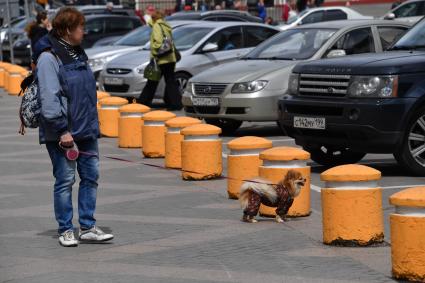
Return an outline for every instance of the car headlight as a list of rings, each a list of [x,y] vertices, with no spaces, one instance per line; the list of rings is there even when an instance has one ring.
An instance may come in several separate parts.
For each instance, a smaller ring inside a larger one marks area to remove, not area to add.
[[[104,64],[105,64],[109,61],[110,57],[106,56],[107,57],[102,57],[91,59],[88,60],[88,63],[91,68],[103,68]]]
[[[144,70],[149,63],[150,62],[147,62],[143,63],[143,64],[139,66],[135,69],[138,74],[142,74],[142,75],[144,74]]]
[[[187,84],[185,91],[192,95],[194,94],[194,85],[193,83],[189,81]]]
[[[234,93],[247,93],[256,92],[261,90],[264,89],[268,82],[269,81],[261,80],[257,80],[255,81],[240,83],[236,83],[232,88],[231,92]]]
[[[389,98],[397,96],[398,82],[398,76],[353,76],[350,81],[350,84],[348,90],[348,94],[350,97],[369,98]]]
[[[299,74],[293,73],[292,73],[289,78],[288,84],[288,88],[289,94],[294,95],[296,95],[298,93],[299,85]]]

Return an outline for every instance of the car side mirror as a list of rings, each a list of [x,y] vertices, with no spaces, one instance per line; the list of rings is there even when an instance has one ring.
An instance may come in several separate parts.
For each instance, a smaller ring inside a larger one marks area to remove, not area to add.
[[[202,49],[202,52],[206,53],[209,52],[217,51],[218,49],[218,45],[214,43],[210,43],[206,44]]]
[[[384,19],[389,20],[394,20],[396,17],[394,13],[387,13],[389,14],[385,15]]]
[[[327,58],[333,58],[346,56],[346,54],[345,50],[341,49],[336,49],[329,51],[329,52],[326,57]]]
[[[298,26],[303,25],[303,23],[301,19],[297,24]]]

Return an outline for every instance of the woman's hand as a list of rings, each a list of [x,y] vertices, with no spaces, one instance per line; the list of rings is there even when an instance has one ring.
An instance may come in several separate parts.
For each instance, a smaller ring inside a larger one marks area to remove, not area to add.
[[[64,147],[68,148],[73,147],[74,143],[74,141],[72,135],[68,132],[64,134],[60,137],[60,144]]]

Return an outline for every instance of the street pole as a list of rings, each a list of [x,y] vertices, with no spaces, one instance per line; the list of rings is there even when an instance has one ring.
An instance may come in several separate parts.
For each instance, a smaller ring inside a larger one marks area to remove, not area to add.
[[[11,28],[10,10],[10,7],[9,0],[6,0],[7,19],[8,25],[8,35],[10,51],[10,59],[12,64],[14,64],[14,57],[13,46],[13,42]]]
[[[25,9],[25,16],[27,20],[27,23],[30,23],[30,12],[29,7],[28,0],[26,0],[24,1]],[[32,59],[32,48],[30,48],[30,55]]]

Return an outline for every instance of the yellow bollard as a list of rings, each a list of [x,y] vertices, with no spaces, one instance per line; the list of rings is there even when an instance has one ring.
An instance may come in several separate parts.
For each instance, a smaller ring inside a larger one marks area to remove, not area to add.
[[[124,105],[128,104],[128,100],[123,98],[117,97],[104,97],[100,102],[100,109],[98,114],[99,116],[99,122],[100,130],[101,134],[107,137],[118,137],[118,132],[119,112],[119,108]]]
[[[16,65],[14,65],[7,63],[5,64],[4,65],[4,71],[3,80],[4,84],[3,87],[6,92],[8,92],[9,78],[9,69],[14,67]]]
[[[221,176],[222,172],[222,142],[218,135],[221,133],[221,129],[215,126],[206,124],[200,124],[187,127],[181,130],[181,134],[185,135],[182,144],[182,178],[185,180],[201,180],[212,179]]]
[[[9,68],[9,74],[8,91],[9,95],[16,96],[19,94],[21,88],[20,87],[21,83],[23,79],[21,73],[24,69],[22,67],[18,66],[14,66],[14,67]]]
[[[390,203],[396,207],[395,213],[390,215],[391,237],[392,271],[393,277],[400,280],[407,280],[421,282],[425,282],[425,187],[413,187],[394,194],[390,197]]]
[[[125,148],[142,148],[142,133],[143,119],[142,121],[143,114],[149,112],[151,108],[141,104],[133,103],[126,105],[122,106],[119,110],[120,114],[119,122],[118,141],[118,146]]]
[[[230,151],[230,153],[227,158],[228,163],[227,168],[228,172],[227,189],[228,195],[230,199],[238,199],[240,190],[243,180],[247,180],[258,176],[259,167],[263,164],[259,157],[260,152],[264,150],[272,147],[272,141],[264,138],[251,136],[247,136],[245,137],[237,138],[229,142],[227,146]]]
[[[100,106],[100,100],[106,97],[110,97],[110,94],[106,92],[101,91],[97,91],[97,109],[99,112]]]
[[[183,128],[194,125],[203,123],[199,119],[187,117],[176,117],[165,122],[167,129],[165,139],[165,166],[168,168],[181,168],[181,143],[184,139],[182,134],[180,132]]]
[[[321,180],[325,182],[325,188],[321,189],[322,210],[323,232],[323,240],[324,244],[350,246],[365,246],[383,242],[384,238],[383,213],[382,206],[382,189],[378,187],[378,182],[381,177],[381,172],[372,168],[362,165],[357,165],[353,164],[339,166],[329,169],[321,174]]]
[[[4,62],[0,62],[0,87],[3,88],[5,87],[5,78],[6,68],[11,64]]]
[[[173,112],[163,111],[157,110],[159,111],[152,111],[143,116],[144,124],[142,127],[142,146],[143,144],[142,153],[146,158],[160,158],[165,156],[165,133],[166,131],[165,122],[177,116]]]
[[[301,217],[310,215],[310,179],[311,171],[309,166],[307,166],[307,162],[310,158],[310,154],[302,149],[291,147],[276,147],[262,151],[260,154],[260,158],[264,163],[259,167],[259,176],[271,181],[276,184],[284,178],[289,170],[294,170],[300,172],[307,180],[298,197],[295,198],[293,203],[288,212],[288,217]],[[267,206],[262,204],[259,212],[261,216],[270,217],[276,217],[276,208]]]

